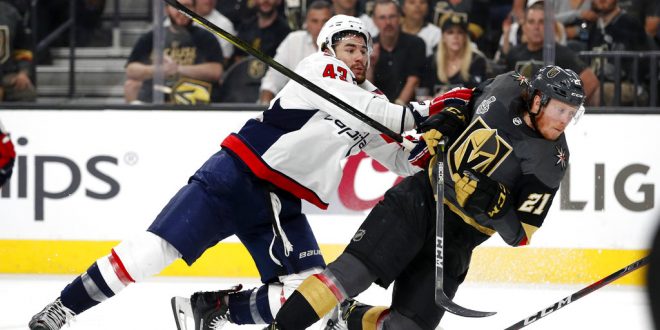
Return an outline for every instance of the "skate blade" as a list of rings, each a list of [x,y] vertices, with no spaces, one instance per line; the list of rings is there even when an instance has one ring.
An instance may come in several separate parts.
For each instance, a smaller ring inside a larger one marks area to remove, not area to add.
[[[176,325],[178,330],[188,330],[188,320],[193,320],[193,314],[191,304],[189,298],[179,297],[171,297],[171,305],[175,320]],[[194,325],[189,328],[194,330]]]

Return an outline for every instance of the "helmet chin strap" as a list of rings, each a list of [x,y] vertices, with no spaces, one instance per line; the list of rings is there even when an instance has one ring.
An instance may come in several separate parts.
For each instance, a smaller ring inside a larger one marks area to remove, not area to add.
[[[539,102],[539,108],[537,112],[535,113],[532,112],[532,108],[534,103],[533,99],[530,105],[530,109],[527,111],[530,117],[530,120],[535,131],[542,135],[538,127],[536,119],[537,115],[541,113],[543,105],[542,106],[542,102]]]

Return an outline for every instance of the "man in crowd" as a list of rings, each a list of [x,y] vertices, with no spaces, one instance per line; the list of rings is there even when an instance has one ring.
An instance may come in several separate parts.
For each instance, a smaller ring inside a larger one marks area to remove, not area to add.
[[[193,25],[191,19],[171,6],[166,6],[165,10],[172,24],[164,28],[165,36],[165,45],[163,51],[163,64],[161,68],[164,74],[165,86],[153,86],[153,80],[156,66],[153,62],[153,42],[154,32],[150,31],[140,37],[129,56],[126,68],[126,81],[124,85],[125,99],[127,103],[142,102],[152,102],[154,88],[161,88],[170,94],[170,101],[174,103],[186,103],[190,104],[215,102],[219,101],[219,80],[223,71],[223,55],[219,44],[211,33]],[[179,2],[193,10],[195,5],[195,0],[183,0]],[[178,92],[185,90],[182,94]]]
[[[274,57],[277,49],[280,44],[289,33],[291,31],[287,22],[283,17],[278,14],[278,8],[280,7],[282,0],[255,0],[255,4],[257,12],[255,16],[238,26],[238,38],[249,44],[254,48],[259,50],[266,55],[270,57]],[[248,55],[245,52],[236,48],[234,59],[234,63]]]
[[[196,12],[207,20],[231,34],[236,36],[236,31],[232,22],[215,8],[216,6],[217,0],[196,0]],[[224,60],[223,65],[227,67],[234,52],[234,46],[229,41],[217,35],[216,37],[221,47]]]
[[[421,78],[426,62],[426,47],[424,41],[419,37],[402,32],[400,27],[401,11],[398,2],[391,0],[375,0],[372,18],[379,31],[379,36],[375,39],[374,54],[372,62],[374,66],[372,80],[392,102],[399,104],[405,104],[413,100],[415,95],[415,88],[419,86]]]
[[[330,4],[324,0],[317,0],[312,3],[307,10],[305,21],[304,25],[305,29],[289,33],[279,46],[276,53],[274,60],[288,68],[293,70],[302,59],[313,53],[318,51],[316,41],[319,33],[323,25],[329,20],[332,15],[332,9]],[[274,97],[284,86],[290,80],[273,68],[269,68],[262,80],[260,90],[259,103],[265,105],[269,104]]]
[[[30,77],[30,73],[33,63],[33,54],[31,45],[32,41],[28,26],[19,12],[10,2],[0,1],[0,102],[6,101],[17,102],[32,102],[36,100],[36,90]]]
[[[526,42],[517,45],[509,51],[506,57],[507,70],[515,70],[525,75],[530,75],[543,65],[544,27],[544,2],[540,1],[535,3],[526,9],[523,23],[522,24],[523,33],[526,37]],[[566,68],[578,73],[583,83],[588,105],[598,105],[600,98],[599,92],[600,88],[599,80],[591,68],[579,58],[575,52],[565,46],[555,43],[555,64],[563,68]]]

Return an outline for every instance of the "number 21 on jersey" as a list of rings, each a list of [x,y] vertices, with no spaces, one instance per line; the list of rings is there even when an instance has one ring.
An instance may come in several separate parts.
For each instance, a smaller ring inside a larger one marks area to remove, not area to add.
[[[519,207],[518,211],[526,212],[534,214],[539,215],[543,213],[548,202],[551,194],[544,193],[546,194],[530,193],[526,201]]]
[[[337,67],[333,64],[329,63],[330,64],[327,64],[323,72],[323,77],[329,77],[333,79],[335,79],[339,78],[340,80],[347,81],[347,76],[348,72],[346,68],[341,67]]]

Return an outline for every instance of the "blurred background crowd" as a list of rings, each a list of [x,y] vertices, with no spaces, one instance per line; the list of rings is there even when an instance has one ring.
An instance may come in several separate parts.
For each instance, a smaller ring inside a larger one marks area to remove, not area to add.
[[[374,48],[367,77],[393,102],[404,104],[413,100],[427,99],[456,86],[474,87],[483,81],[500,73],[515,70],[527,76],[545,63],[552,63],[574,70],[582,77],[590,106],[657,106],[660,52],[660,6],[657,0],[391,0],[179,0],[186,6],[222,29],[236,36],[292,70],[303,57],[317,51],[315,41],[322,25],[335,13],[358,17],[367,25],[374,40]],[[5,102],[132,104],[174,103],[184,104],[246,103],[267,105],[289,79],[225,40],[196,25],[185,15],[157,0],[0,0],[0,101]]]

